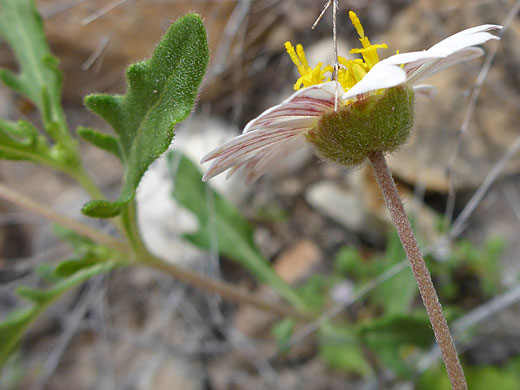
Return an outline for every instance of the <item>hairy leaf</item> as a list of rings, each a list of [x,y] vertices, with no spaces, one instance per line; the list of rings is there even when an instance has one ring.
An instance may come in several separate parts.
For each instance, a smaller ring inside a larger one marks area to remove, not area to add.
[[[79,127],[77,130],[78,135],[88,142],[99,148],[104,150],[112,154],[119,159],[122,160],[122,156],[120,144],[118,140],[114,137],[110,135],[102,133],[93,129],[85,127]]]
[[[218,252],[235,261],[244,267],[262,282],[269,285],[295,306],[302,308],[306,306],[301,297],[274,272],[268,261],[261,256],[253,241],[253,227],[241,215],[237,209],[220,195],[209,188],[207,183],[202,182],[202,175],[198,168],[186,157],[178,152],[173,152],[168,155],[171,164],[178,167],[174,173],[174,187],[172,195],[180,204],[195,214],[199,223],[199,229],[196,233],[186,234],[185,238],[198,247],[208,250],[212,249],[212,242],[218,242]],[[208,195],[211,200],[211,208],[208,200]]]
[[[174,134],[173,127],[188,116],[196,99],[198,88],[206,71],[209,56],[205,29],[199,15],[191,14],[178,19],[169,29],[156,48],[150,60],[132,65],[127,70],[128,92],[123,96],[116,96],[101,94],[87,96],[85,100],[86,106],[107,121],[113,128],[119,139],[125,170],[124,181],[120,196],[116,201],[98,200],[87,203],[83,209],[84,214],[95,217],[111,217],[120,214],[126,204],[132,200],[140,180],[152,162],[169,147]]]

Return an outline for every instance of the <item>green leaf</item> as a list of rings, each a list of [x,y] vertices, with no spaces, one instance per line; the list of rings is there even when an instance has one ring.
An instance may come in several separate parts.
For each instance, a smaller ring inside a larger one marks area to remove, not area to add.
[[[60,105],[61,95],[62,74],[57,67],[57,60],[50,51],[44,33],[42,20],[36,9],[34,0],[1,0],[2,10],[0,14],[0,33],[6,40],[16,55],[20,68],[20,73],[16,75],[6,70],[0,71],[0,77],[7,85],[28,98],[44,113],[45,99],[49,100],[49,104]]]
[[[78,135],[88,142],[99,148],[104,150],[112,154],[116,157],[121,160],[123,159],[121,151],[121,147],[119,141],[114,137],[110,135],[102,133],[90,128],[84,127],[79,127],[77,130]]]
[[[465,366],[464,370],[468,384],[468,388],[472,390],[488,390],[492,389],[507,390],[516,390],[520,389],[520,372],[516,366],[518,365],[518,357],[509,362],[504,366],[500,367],[492,366]],[[444,367],[442,364],[438,364],[427,371],[422,375],[417,386],[417,390],[451,390],[452,388]]]
[[[384,309],[385,314],[389,315],[409,313],[412,304],[418,294],[418,289],[411,269],[408,267],[398,274],[380,284],[370,295],[372,302],[381,305]],[[387,241],[387,246],[384,258],[376,261],[381,261],[385,270],[401,262],[406,256],[397,234],[394,230],[390,235]]]
[[[339,327],[326,324],[320,328],[318,341],[319,345],[319,355],[333,368],[349,372],[354,372],[364,377],[372,375],[372,368],[365,358],[358,340],[355,333],[346,326]]]
[[[279,351],[284,352],[288,350],[287,344],[289,341],[294,331],[295,323],[294,319],[287,318],[278,322],[272,327],[272,333],[274,334],[277,346]]]
[[[341,275],[346,276],[352,278],[360,278],[366,275],[367,268],[364,263],[358,250],[350,247],[342,247],[337,253],[335,257],[334,264],[334,270]]]
[[[50,165],[54,164],[53,159],[52,152],[48,145],[47,141],[44,137],[39,135],[37,130],[31,123],[24,121],[13,122],[0,119],[0,158],[15,160],[26,160],[38,163],[45,163]]]
[[[302,285],[298,286],[297,290],[300,296],[304,299],[306,306],[316,312],[320,312],[324,308],[328,294],[330,288],[333,283],[332,278],[322,275],[318,274],[314,274],[309,277]]]
[[[424,348],[428,347],[434,340],[434,336],[430,326],[430,323],[426,315],[392,315],[373,320],[367,323],[360,325],[357,330],[362,341],[374,351],[385,365],[394,370],[400,375],[405,376],[410,376],[412,372],[406,363],[403,355],[404,347],[411,346],[416,346]]]
[[[202,175],[198,168],[187,158],[178,152],[172,152],[168,154],[171,166],[177,166],[174,179],[174,188],[172,194],[177,202],[195,214],[199,223],[199,230],[195,233],[187,234],[183,237],[198,247],[208,250],[212,248],[212,234],[215,234],[219,253],[242,265],[260,281],[269,285],[297,308],[306,308],[305,303],[297,293],[274,272],[270,264],[259,253],[254,243],[253,236],[253,227],[244,219],[236,208],[202,181]],[[211,209],[208,203],[208,195],[211,200]]]
[[[55,157],[69,164],[79,164],[76,141],[70,136],[61,105],[61,91],[63,75],[58,66],[58,60],[51,53],[45,37],[42,20],[37,11],[34,0],[0,0],[1,9],[0,18],[0,34],[7,42],[14,52],[18,62],[20,71],[16,74],[4,69],[0,69],[0,78],[7,86],[30,99],[40,111],[45,130],[56,143]],[[23,156],[17,156],[22,159],[36,160]],[[4,157],[5,151],[0,155]]]
[[[42,290],[23,287],[18,288],[17,292],[20,296],[33,302],[33,306],[12,312],[0,324],[0,368],[4,365],[11,352],[16,348],[24,333],[32,322],[62,295],[66,291],[95,276],[109,271],[121,264],[116,262],[106,261],[107,262],[98,263],[86,268],[81,269],[68,277],[60,280],[50,288],[46,290]]]
[[[125,170],[124,181],[120,196],[116,201],[93,201],[84,206],[83,211],[86,215],[105,218],[119,215],[126,204],[132,200],[141,178],[152,162],[167,150],[173,138],[175,125],[185,119],[191,111],[196,99],[199,86],[206,71],[209,58],[206,34],[202,21],[198,15],[190,14],[177,20],[169,29],[156,48],[150,60],[132,65],[127,70],[128,92],[123,96],[115,96],[100,94],[87,96],[84,101],[87,107],[107,121],[113,128],[119,138]]]

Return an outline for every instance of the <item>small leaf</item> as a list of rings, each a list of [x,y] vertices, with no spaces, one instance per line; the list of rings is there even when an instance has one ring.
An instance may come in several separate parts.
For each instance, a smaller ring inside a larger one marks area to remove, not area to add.
[[[385,314],[389,315],[409,313],[412,304],[418,294],[418,289],[411,268],[407,267],[398,274],[380,284],[370,295],[372,302],[379,304],[383,307]],[[390,235],[387,241],[387,246],[384,258],[379,260],[384,266],[385,270],[401,262],[406,256],[397,234],[394,230]]]
[[[116,201],[94,201],[87,204],[82,211],[88,216],[106,218],[120,214],[126,204],[134,198],[136,189],[143,175],[153,161],[166,151],[173,138],[175,125],[185,119],[191,111],[196,98],[198,89],[206,70],[209,58],[206,34],[202,21],[198,15],[191,14],[178,19],[170,28],[157,46],[151,59],[130,66],[127,70],[128,92],[123,96],[113,96],[102,94],[86,96],[85,103],[88,108],[106,120],[113,128],[119,138],[125,170],[124,182],[120,196]]]
[[[100,262],[101,260],[94,257],[87,256],[80,259],[72,259],[63,261],[58,265],[54,271],[55,275],[62,278],[66,278],[83,269],[92,267],[94,265]]]
[[[53,165],[52,156],[52,150],[48,147],[47,140],[43,137],[38,135],[38,132],[33,125],[26,121],[13,122],[0,119],[0,157],[5,159],[16,160],[26,160],[38,163],[45,163],[49,165]]]
[[[349,372],[354,372],[364,377],[371,375],[372,371],[370,364],[365,358],[356,336],[355,333],[346,326],[339,327],[326,324],[320,328],[319,335],[319,355],[333,368]]]
[[[20,296],[33,302],[33,306],[12,312],[4,321],[0,322],[0,368],[5,363],[10,354],[18,344],[24,333],[31,323],[66,291],[95,276],[112,270],[121,263],[107,261],[106,262],[98,263],[90,267],[81,269],[73,274],[69,277],[61,280],[49,289],[45,290],[41,290],[24,287],[20,287],[17,291]]]
[[[425,348],[430,345],[434,340],[434,336],[428,318],[424,315],[401,315],[386,316],[361,325],[357,329],[359,335],[365,344],[369,346],[379,357],[383,363],[397,372],[398,374],[406,377],[413,373],[406,363],[401,355],[402,347],[414,345]]]
[[[295,321],[291,318],[287,318],[283,320],[276,323],[272,328],[272,333],[274,334],[277,346],[280,352],[284,352],[288,350],[287,345],[293,333],[295,325]]]
[[[253,227],[242,217],[237,209],[217,193],[210,189],[206,183],[202,182],[202,175],[198,168],[187,158],[178,152],[172,152],[167,155],[171,165],[177,166],[174,178],[174,188],[172,194],[177,202],[195,214],[199,222],[199,230],[195,233],[187,234],[183,237],[197,246],[207,250],[212,248],[212,238],[215,238],[218,243],[218,252],[240,264],[255,276],[260,281],[269,285],[296,307],[305,309],[306,305],[299,294],[274,272],[268,261],[261,256],[254,243],[253,236]],[[212,209],[208,205],[208,196],[212,197]],[[213,233],[217,237],[211,237]]]
[[[85,140],[93,145],[110,153],[117,157],[118,159],[122,160],[122,156],[119,142],[116,138],[110,135],[102,133],[90,128],[84,127],[79,127],[77,130],[77,134]]]

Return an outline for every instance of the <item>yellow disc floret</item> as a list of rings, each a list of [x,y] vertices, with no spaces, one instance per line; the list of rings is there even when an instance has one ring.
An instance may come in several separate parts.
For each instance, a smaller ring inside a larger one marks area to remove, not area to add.
[[[379,62],[379,58],[377,53],[377,49],[383,48],[387,48],[387,44],[380,44],[372,45],[369,40],[364,34],[364,30],[359,19],[353,11],[349,11],[349,16],[360,38],[360,41],[363,47],[362,49],[352,49],[349,53],[357,53],[362,54],[363,58],[367,65],[371,68],[378,62]]]
[[[365,75],[379,60],[377,49],[387,48],[387,44],[378,44],[372,45],[369,40],[364,34],[364,30],[358,17],[353,11],[349,11],[349,16],[360,38],[362,48],[350,50],[350,54],[361,54],[363,59],[348,60],[342,57],[338,57],[339,66],[337,79],[346,92],[362,79]],[[295,49],[290,42],[286,42],[285,47],[292,61],[296,65],[301,76],[294,85],[295,90],[330,81],[334,70],[333,66],[329,65],[323,67],[323,63],[318,63],[313,69],[309,66],[302,46],[298,44]],[[330,77],[325,74],[330,72]]]
[[[301,76],[294,85],[294,89],[296,90],[314,85],[323,83],[331,79],[327,77],[324,74],[328,72],[332,73],[332,66],[327,66],[322,70],[323,63],[319,63],[312,69],[308,64],[302,45],[298,44],[296,47],[296,51],[291,43],[288,40],[285,44],[286,50],[294,64],[296,65]]]

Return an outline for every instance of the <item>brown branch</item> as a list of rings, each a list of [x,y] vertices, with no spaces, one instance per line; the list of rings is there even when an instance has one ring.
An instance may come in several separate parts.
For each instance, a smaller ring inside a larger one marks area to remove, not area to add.
[[[459,360],[453,340],[440,303],[429,273],[419,248],[394,181],[383,154],[379,152],[371,154],[369,158],[374,174],[379,185],[406,254],[408,258],[424,304],[427,312],[445,364],[453,390],[468,390],[463,370]]]
[[[311,314],[305,313],[280,304],[271,303],[264,300],[244,289],[236,287],[228,283],[207,277],[191,270],[168,263],[164,260],[151,256],[136,259],[137,263],[159,270],[182,282],[210,293],[217,294],[224,298],[237,303],[244,303],[265,311],[269,311],[281,315],[294,317],[301,320],[307,320],[312,318]],[[127,244],[100,232],[87,225],[59,214],[49,208],[10,188],[0,183],[0,199],[3,199],[46,218],[51,221],[67,228],[100,244],[127,255],[132,255],[131,249]]]
[[[57,213],[51,209],[31,199],[23,194],[0,183],[0,198],[10,202],[22,208],[44,217],[57,224],[65,227],[73,231],[98,243],[123,253],[128,253],[129,249],[126,244],[87,225]]]

